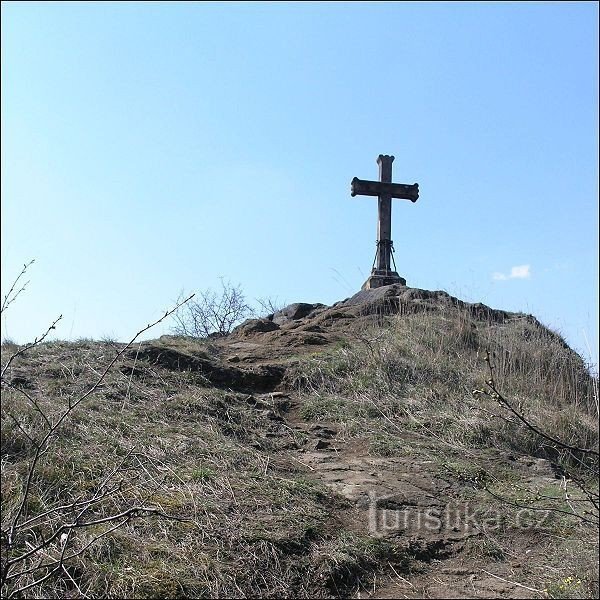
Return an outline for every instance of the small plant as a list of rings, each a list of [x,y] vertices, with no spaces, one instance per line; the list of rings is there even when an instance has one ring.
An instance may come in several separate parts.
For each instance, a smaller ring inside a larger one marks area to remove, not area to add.
[[[544,591],[548,594],[549,598],[556,599],[576,599],[584,597],[584,593],[581,579],[570,576],[548,585]]]
[[[467,548],[468,553],[474,557],[487,557],[499,562],[506,560],[506,553],[502,547],[489,537],[484,537],[481,539],[470,539]]]
[[[201,466],[201,467],[195,469],[191,472],[190,476],[192,480],[201,482],[208,481],[214,478],[215,474],[214,470],[213,470],[208,467]]]
[[[448,462],[444,461],[442,465],[443,474],[444,473],[454,479],[472,484],[476,488],[480,488],[484,487],[488,475],[486,471],[480,467],[469,463],[460,461]]]
[[[389,435],[374,434],[369,441],[369,453],[373,455],[387,457],[402,454],[404,451],[404,446],[396,437]]]
[[[342,399],[334,397],[312,397],[305,401],[300,411],[301,417],[306,421],[322,421],[326,420],[339,421],[345,421],[349,415],[345,409],[345,404]]]

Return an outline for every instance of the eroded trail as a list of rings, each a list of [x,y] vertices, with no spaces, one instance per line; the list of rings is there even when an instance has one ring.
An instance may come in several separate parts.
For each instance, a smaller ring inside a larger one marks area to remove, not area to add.
[[[544,597],[543,591],[525,583],[544,556],[539,537],[529,532],[503,532],[502,541],[480,528],[481,516],[469,500],[472,485],[444,471],[439,454],[435,455],[423,435],[408,431],[403,434],[407,453],[393,456],[373,456],[364,440],[345,437],[338,423],[330,422],[307,423],[300,415],[301,400],[286,391],[262,395],[263,402],[280,407],[279,414],[285,426],[297,431],[305,441],[300,448],[287,450],[288,457],[305,468],[307,477],[321,482],[348,501],[349,508],[343,518],[346,528],[357,533],[385,539],[393,544],[401,560],[385,565],[384,572],[375,577],[372,588],[357,587],[356,598],[521,598]],[[540,484],[555,478],[547,461],[537,461],[537,478]],[[482,462],[495,463],[507,459],[503,453],[491,451],[481,457]],[[524,469],[532,465],[522,461]]]

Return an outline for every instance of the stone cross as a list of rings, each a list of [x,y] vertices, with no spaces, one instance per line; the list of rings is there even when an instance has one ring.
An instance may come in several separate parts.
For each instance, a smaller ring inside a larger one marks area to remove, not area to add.
[[[380,181],[361,180],[355,177],[351,183],[351,193],[353,197],[357,195],[378,196],[378,221],[377,250],[375,262],[369,279],[363,284],[362,289],[369,289],[397,283],[406,285],[405,279],[399,276],[397,272],[392,269],[392,261],[393,243],[391,237],[391,202],[393,198],[412,200],[413,203],[417,201],[419,194],[418,184],[409,185],[392,183],[392,163],[395,156],[379,155],[377,162],[379,166],[379,175]]]

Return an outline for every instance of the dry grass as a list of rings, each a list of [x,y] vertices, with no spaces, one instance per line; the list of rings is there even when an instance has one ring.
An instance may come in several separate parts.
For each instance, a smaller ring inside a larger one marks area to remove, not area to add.
[[[345,533],[336,515],[346,508],[344,502],[277,456],[278,449],[296,446],[294,433],[277,421],[269,419],[264,400],[211,388],[198,374],[165,370],[146,364],[136,364],[132,358],[118,362],[99,392],[78,408],[59,433],[38,468],[24,516],[32,516],[93,489],[123,457],[130,456],[129,475],[121,495],[112,497],[109,511],[136,498],[169,514],[190,519],[184,522],[155,518],[133,521],[96,542],[56,578],[28,591],[29,597],[59,598],[71,595],[93,597],[326,597],[344,593],[377,566],[376,556],[388,550]],[[117,350],[114,344],[83,341],[75,343],[51,342],[32,349],[13,369],[12,377],[35,397],[49,417],[60,412],[72,396],[82,392]],[[32,450],[23,431],[34,432],[40,419],[19,393],[9,389],[2,393],[2,524],[9,522],[18,504]],[[74,543],[81,548],[99,532],[93,529],[80,532]],[[22,432],[7,415],[20,414]]]
[[[378,317],[372,327],[355,331],[349,342],[327,354],[311,357],[288,374],[289,382],[303,397],[303,418],[341,423],[346,437],[366,438],[370,453],[376,456],[424,455],[440,462],[441,475],[473,485],[472,500],[483,510],[492,509],[504,519],[504,544],[510,548],[511,531],[516,527],[517,503],[541,511],[548,508],[572,512],[565,502],[560,477],[550,489],[540,491],[509,466],[518,455],[544,458],[582,478],[590,490],[598,492],[597,460],[593,458],[584,464],[529,430],[496,401],[473,391],[484,388],[490,374],[485,359],[487,348],[491,349],[497,384],[518,410],[548,434],[574,446],[598,449],[597,383],[582,360],[556,335],[525,314],[501,323],[482,320],[462,309],[426,312]],[[545,524],[544,542],[547,546],[548,595],[557,594],[577,581],[578,598],[598,596],[597,528],[561,513],[551,512]],[[571,494],[571,501],[584,503],[597,518],[597,511],[578,489]],[[499,453],[496,461],[483,461],[481,450]],[[501,554],[501,549],[489,546],[481,551]],[[490,497],[488,488],[498,495]]]
[[[496,404],[472,393],[481,388],[489,377],[484,351],[491,347],[498,385],[532,421],[542,424],[545,430],[566,442],[585,447],[598,447],[596,383],[580,357],[570,350],[559,336],[550,332],[530,317],[517,318],[503,324],[478,321],[463,310],[442,313],[423,313],[387,317],[387,328],[377,326],[354,334],[350,344],[345,344],[328,354],[312,357],[287,374],[290,384],[305,394],[303,413],[308,419],[342,421],[353,431],[366,431],[374,421],[380,424],[382,412],[391,422],[390,431],[399,426],[411,428],[421,427],[449,442],[470,447],[501,446],[536,456],[546,456],[553,451]]]
[[[268,398],[215,389],[195,372],[173,371],[135,359],[135,352],[117,363],[96,394],[79,407],[59,432],[39,467],[26,513],[32,516],[94,488],[125,457],[132,476],[109,510],[136,499],[188,520],[183,522],[153,517],[131,522],[99,540],[57,577],[31,590],[30,597],[340,597],[350,595],[383,564],[403,565],[404,559],[388,543],[348,533],[342,518],[349,505],[284,458],[286,450],[298,448],[299,436],[270,414]],[[424,452],[437,454],[441,470],[474,485],[473,498],[483,505],[491,501],[481,484],[481,467],[467,460],[483,447],[559,460],[560,456],[488,398],[472,394],[486,382],[485,348],[492,348],[499,387],[533,420],[558,438],[583,447],[598,447],[596,385],[580,358],[571,352],[560,338],[524,316],[501,323],[477,319],[477,315],[458,310],[376,317],[371,327],[357,330],[335,349],[297,362],[287,370],[286,382],[301,398],[301,414],[306,421],[334,421],[341,426],[341,436],[366,439],[370,453],[381,457]],[[47,415],[58,414],[71,398],[83,392],[117,353],[119,344],[81,340],[75,343],[51,342],[32,349],[11,367],[11,382],[37,398]],[[2,520],[8,521],[18,505],[31,449],[24,431],[36,431],[40,417],[17,391],[5,390],[2,399]],[[571,573],[580,573],[588,594],[594,594],[590,553],[573,550],[573,536],[584,537],[571,523],[557,518],[553,529],[558,539],[549,551],[564,562],[554,561],[558,588]],[[215,349],[186,338],[177,343],[193,356],[212,357]],[[500,557],[508,550],[499,539],[472,547],[471,552]],[[509,470],[489,474],[505,493],[515,481]],[[82,548],[97,531],[84,531],[75,541]],[[2,348],[3,362],[14,347],[6,343]],[[21,429],[6,416],[19,415]],[[506,517],[509,529],[512,512],[507,507]]]

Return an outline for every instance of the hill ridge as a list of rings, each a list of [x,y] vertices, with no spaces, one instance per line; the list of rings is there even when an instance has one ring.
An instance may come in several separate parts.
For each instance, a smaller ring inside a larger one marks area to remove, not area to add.
[[[92,398],[61,431],[37,478],[40,497],[65,507],[79,489],[94,489],[117,457],[134,451],[139,464],[126,465],[123,481],[135,482],[129,490],[166,512],[191,518],[191,524],[126,524],[84,559],[76,584],[89,595],[130,597],[434,597],[544,597],[544,588],[597,595],[597,573],[592,554],[594,528],[568,515],[570,501],[577,513],[587,500],[573,488],[566,503],[562,490],[575,465],[568,455],[537,437],[482,391],[489,374],[485,358],[490,348],[497,384],[520,409],[551,433],[581,447],[598,447],[593,383],[582,359],[534,317],[461,301],[447,293],[394,285],[358,293],[334,304],[294,303],[261,319],[248,319],[227,336],[200,339],[169,335],[137,344],[124,353]],[[28,454],[28,439],[9,415],[44,426],[26,401],[31,396],[50,415],[86,387],[122,344],[88,341],[43,343],[15,361],[5,377],[10,389],[3,391],[3,490],[16,495]],[[60,578],[41,591],[48,596],[66,594],[70,580]],[[518,505],[549,512],[543,519]],[[117,505],[126,508],[128,499],[119,495]]]

